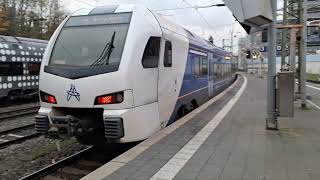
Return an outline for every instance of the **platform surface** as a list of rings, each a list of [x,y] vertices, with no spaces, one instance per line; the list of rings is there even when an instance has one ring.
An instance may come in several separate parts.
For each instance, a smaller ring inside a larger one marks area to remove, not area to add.
[[[246,74],[246,78],[241,77],[223,96],[215,101],[198,114],[197,110],[191,114],[189,119],[173,130],[159,138],[159,140],[149,144],[145,143],[139,146],[132,152],[123,157],[117,158],[83,179],[106,179],[110,180],[123,179],[169,179],[184,180],[193,179],[251,180],[320,180],[320,110],[308,103],[309,109],[305,110],[300,109],[297,101],[295,111],[295,118],[279,118],[279,131],[265,131],[267,83],[265,79],[261,79]],[[247,78],[247,84],[242,95],[238,93],[242,86]],[[320,96],[320,92],[314,91],[315,96]],[[230,111],[225,111],[226,107],[230,107]],[[195,140],[200,140],[193,144],[189,144]],[[204,135],[209,132],[208,138]],[[239,99],[234,98],[239,94]],[[209,131],[210,127],[214,129]]]

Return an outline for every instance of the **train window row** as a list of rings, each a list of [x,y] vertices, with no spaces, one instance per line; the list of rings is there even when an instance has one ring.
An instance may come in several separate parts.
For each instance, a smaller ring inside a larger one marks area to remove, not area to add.
[[[3,76],[19,75],[23,75],[23,63],[13,63],[3,62],[5,63],[0,63],[0,75]]]
[[[201,56],[196,56],[192,58],[192,67],[193,75],[196,77],[203,77],[208,75],[209,68],[208,59],[207,57]],[[224,78],[227,75],[231,73],[233,70],[233,69],[231,64],[219,63],[215,62],[215,63],[210,64],[210,69],[211,69],[214,71],[210,71],[210,79],[215,78],[213,79],[217,80]]]
[[[213,72],[215,80],[223,79],[224,77],[232,72],[231,64],[230,64],[214,63],[213,66],[213,70],[214,68]]]
[[[207,76],[208,72],[208,61],[207,57],[197,56],[193,58],[193,72],[194,76],[198,77]]]
[[[24,70],[23,63],[17,63],[7,62],[4,62],[0,63],[0,76],[11,76],[20,75],[24,75]],[[40,71],[40,63],[28,63],[27,66],[27,70],[29,71],[29,75],[38,75]]]

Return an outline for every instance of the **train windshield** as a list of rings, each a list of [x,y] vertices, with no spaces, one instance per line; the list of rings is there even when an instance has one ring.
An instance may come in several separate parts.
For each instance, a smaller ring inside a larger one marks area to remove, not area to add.
[[[49,63],[49,65],[59,65],[82,66],[87,67],[94,66],[98,66],[119,65],[121,58],[131,18],[131,13],[123,13],[121,14],[93,15],[71,17],[62,29],[57,39],[53,49]]]

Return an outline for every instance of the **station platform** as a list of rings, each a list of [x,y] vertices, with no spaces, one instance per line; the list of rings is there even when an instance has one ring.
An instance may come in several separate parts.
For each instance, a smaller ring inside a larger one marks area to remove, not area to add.
[[[279,118],[279,131],[265,131],[267,81],[256,77],[252,75],[244,74],[238,76],[237,81],[229,88],[208,102],[170,126],[160,131],[148,139],[83,178],[84,180],[103,179],[108,180],[127,179],[138,180],[142,179],[161,180],[173,179],[178,180],[198,179],[203,180],[211,179],[236,180],[307,180],[320,180],[320,110],[310,104],[307,109],[299,109],[299,101],[295,105],[295,118]]]

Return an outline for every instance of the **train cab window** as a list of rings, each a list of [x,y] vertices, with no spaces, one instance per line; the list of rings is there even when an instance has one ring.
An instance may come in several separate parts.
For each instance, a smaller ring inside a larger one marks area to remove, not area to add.
[[[38,63],[28,63],[28,67],[29,75],[39,75],[40,69],[40,65],[42,64]]]
[[[1,63],[0,64],[0,76],[8,76],[23,75],[23,63],[17,62],[3,62]]]
[[[160,37],[151,37],[148,41],[148,42],[145,49],[142,60],[142,64],[144,68],[157,68],[158,66],[159,59],[160,43]]]
[[[165,44],[164,60],[164,66],[167,67],[172,67],[172,45],[170,41],[166,41]]]

